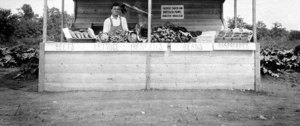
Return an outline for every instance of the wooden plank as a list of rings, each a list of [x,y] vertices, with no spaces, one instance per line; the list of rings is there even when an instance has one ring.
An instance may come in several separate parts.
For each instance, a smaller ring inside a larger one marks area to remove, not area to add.
[[[196,14],[188,14],[184,16],[184,20],[182,20],[183,21],[187,22],[189,21],[185,21],[185,20],[202,19],[212,19],[210,20],[219,19],[219,20],[221,19],[221,15],[219,14],[204,14],[198,13]],[[78,13],[77,16],[79,18],[83,18],[81,19],[88,18],[85,20],[89,20],[92,19],[96,20],[96,19],[102,22],[103,21],[110,16],[108,15],[110,14],[102,13],[93,13],[81,12],[83,13]],[[153,13],[153,19],[156,20],[161,20],[161,14],[160,12],[158,13]],[[135,15],[131,15],[133,16],[126,17],[128,21],[135,19],[133,20],[138,20],[138,16],[137,14]],[[162,20],[166,20],[168,19],[164,19]],[[174,20],[173,18],[172,20]]]
[[[217,7],[219,8],[201,8],[197,7],[193,8],[186,8],[186,5],[184,11],[186,15],[195,14],[213,14],[220,15],[221,11],[221,8]],[[161,8],[155,8],[152,12],[156,14],[157,14],[161,13]]]
[[[227,83],[237,84],[247,82],[251,82],[253,88],[254,78],[254,72],[250,72],[246,73],[152,73],[151,76],[151,82],[154,83],[171,83],[169,82],[176,83],[191,83],[208,84],[220,82]]]
[[[151,85],[150,86],[151,78],[151,66],[150,68],[151,62],[151,52],[148,51],[147,53],[146,60],[146,81],[145,83],[146,85],[145,89],[148,90],[149,90]],[[149,43],[151,42],[151,32],[152,28],[151,30],[152,23],[151,25],[152,21],[152,0],[148,0],[148,23],[147,38],[148,41],[146,42]]]
[[[153,0],[152,5],[161,4],[175,4],[173,5],[178,4],[206,4],[217,3],[221,3],[222,0],[183,0],[185,1],[179,0],[163,0],[165,1],[157,0]],[[100,4],[111,5],[114,1],[119,2],[136,3],[142,2],[141,3],[142,5],[146,4],[148,3],[142,0],[133,0],[135,1],[129,0],[113,0],[115,1],[107,0],[100,0],[102,1],[96,0],[77,0],[76,2],[79,4],[87,4],[91,3]]]
[[[255,43],[214,43],[214,50],[255,50],[256,48],[256,47]]]
[[[123,90],[142,90],[145,88],[145,84],[143,83],[126,83],[128,84],[120,83],[45,83],[45,91],[53,91],[57,92],[58,91],[64,91],[87,90],[92,91],[90,90],[99,91],[106,91]]]
[[[254,65],[252,64],[152,64],[151,67],[151,72],[154,73],[183,73],[181,74],[188,73],[200,73],[215,74],[220,73],[225,74],[238,73],[236,74],[249,73],[253,73],[254,71]]]
[[[173,21],[171,22],[175,24],[178,23],[184,23],[188,22],[193,24],[193,25],[197,24],[198,25],[207,25],[205,26],[212,25],[219,25],[217,24],[221,25],[222,24],[221,19],[204,19],[192,18],[192,19],[176,20],[170,20],[168,21]],[[156,22],[153,24],[160,24],[162,23],[158,21],[162,21],[160,19],[154,19],[152,20]],[[163,20],[163,21],[167,21],[168,20]]]
[[[46,56],[45,63],[48,64],[56,64],[60,63],[65,64],[146,64],[146,52],[130,52],[126,51],[128,52],[46,52]]]
[[[73,23],[72,26],[74,28],[91,28],[92,24],[90,23]]]
[[[117,83],[140,83],[145,82],[146,78],[145,77],[145,73],[90,73],[86,72],[88,73],[46,73],[45,76],[45,83],[89,83],[112,83],[110,84]]]
[[[203,14],[199,13],[201,14],[190,14],[184,15],[184,19],[220,19],[221,17],[221,15],[219,14]],[[161,19],[161,13],[154,13],[153,15],[153,19],[158,19],[165,20],[167,19]],[[181,20],[183,20],[182,18]]]
[[[236,53],[238,52],[222,51],[214,51],[210,52],[172,52],[170,53],[171,54],[165,55],[161,53],[152,53],[152,64],[238,64],[236,63],[245,64],[254,64],[254,56],[253,51],[241,51],[240,50],[241,54]]]
[[[210,84],[204,83],[151,83],[153,89],[162,89],[175,90],[192,89],[230,89],[228,90],[237,89],[241,89],[246,90],[244,89],[253,90],[253,86],[252,82],[243,82],[238,84],[238,85],[230,83],[216,82],[214,83],[208,83]]]
[[[41,92],[45,90],[44,85],[45,87],[45,55],[44,51],[45,47],[45,43],[40,43],[39,56],[39,71],[38,86],[38,92]]]
[[[165,1],[157,0],[153,0],[152,4],[153,2],[153,4],[158,3],[166,2],[167,3],[172,3],[181,2],[185,2],[187,3],[192,1],[193,2],[197,2],[201,3],[206,2],[220,2],[223,0],[191,0],[187,1],[177,0],[163,0]],[[102,1],[96,0],[76,0],[78,4],[79,3],[88,3],[90,2],[95,3],[99,2],[98,3],[102,2],[101,3],[103,2],[108,3],[112,3],[112,1],[110,0],[100,0]],[[133,0],[115,0],[113,1],[122,2],[129,2]],[[144,0],[134,0],[134,2],[136,1],[141,2]],[[143,3],[148,3],[146,2],[145,2]]]
[[[59,62],[56,64],[45,64],[45,71],[48,73],[96,73],[94,74],[103,73],[145,73],[146,71],[146,64],[71,64],[59,63]]]
[[[45,47],[45,51],[166,51],[167,49],[167,43],[46,43]]]
[[[255,85],[254,83],[255,87],[254,89],[257,91],[259,91],[261,88],[261,73],[260,68],[261,70],[260,61],[260,43],[256,43],[255,58]]]

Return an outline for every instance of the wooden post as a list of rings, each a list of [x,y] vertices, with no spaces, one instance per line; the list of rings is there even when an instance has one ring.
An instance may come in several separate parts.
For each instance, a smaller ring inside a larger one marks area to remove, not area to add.
[[[237,28],[237,0],[234,0],[234,28]]]
[[[44,91],[44,86],[45,74],[45,70],[44,72],[45,68],[44,66],[45,64],[45,57],[44,53],[45,49],[45,44],[47,41],[47,21],[48,11],[47,4],[47,0],[44,0],[44,5],[43,22],[43,41],[44,42],[40,43],[39,56],[39,70],[38,87],[38,92],[40,92]]]
[[[44,55],[45,51],[45,43],[43,42],[44,43],[40,43],[39,54],[39,68],[38,83],[38,92],[40,92],[44,91],[44,87],[45,73],[45,53]]]
[[[253,6],[252,4],[253,8],[253,39],[254,43],[257,43],[257,35],[256,22],[256,0],[253,0]]]
[[[146,63],[146,90],[149,90],[151,87],[150,88],[151,72],[151,52],[149,51],[147,52]],[[147,36],[148,40],[148,43],[151,43],[151,20],[152,16],[151,18],[152,14],[152,0],[148,0],[148,36],[147,34],[148,38]]]
[[[148,37],[147,36],[148,40],[148,43],[152,42],[151,41],[151,23],[152,9],[152,0],[148,0],[148,35],[147,33]]]
[[[252,11],[253,17],[253,40],[256,46],[255,55],[254,54],[255,60],[254,58],[255,63],[254,68],[255,66],[255,82],[254,80],[255,84],[254,85],[255,91],[259,91],[259,87],[261,83],[260,76],[261,76],[260,73],[260,48],[260,44],[257,43],[257,38],[256,23],[256,0],[252,0],[253,4],[252,2],[252,7],[253,13]]]
[[[62,3],[61,12],[62,10],[61,15],[62,13],[61,18],[61,42],[65,41],[64,40],[64,35],[63,31],[64,25],[64,0],[62,0]]]
[[[261,82],[261,77],[260,74],[261,76],[260,66],[261,68],[260,63],[260,43],[256,43],[255,58],[255,91],[259,91],[260,90]]]
[[[48,11],[47,13],[48,9],[47,4],[47,0],[44,0],[44,6],[43,21],[43,42],[45,43],[47,40],[47,21]]]

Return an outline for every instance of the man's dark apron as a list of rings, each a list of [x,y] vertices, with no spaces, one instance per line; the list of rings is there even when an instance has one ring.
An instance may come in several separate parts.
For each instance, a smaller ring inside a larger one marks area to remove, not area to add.
[[[111,25],[110,29],[109,34],[114,35],[116,35],[116,31],[120,30],[123,31],[122,25],[122,21],[120,17],[119,16],[120,21],[120,25],[118,26],[113,26],[113,23],[111,18],[109,18],[111,23]]]

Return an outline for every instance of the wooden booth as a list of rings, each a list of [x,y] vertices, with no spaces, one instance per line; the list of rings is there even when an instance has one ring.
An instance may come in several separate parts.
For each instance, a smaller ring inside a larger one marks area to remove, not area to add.
[[[189,89],[247,89],[256,90],[260,84],[259,61],[259,46],[256,42],[255,29],[254,32],[254,42],[235,42],[231,41],[225,42],[206,41],[182,43],[152,43],[148,37],[148,42],[142,43],[129,43],[73,42],[47,42],[45,35],[47,31],[44,29],[44,41],[40,44],[39,83],[39,91],[59,91],[82,90],[98,90],[102,91],[123,90],[166,89],[174,90]],[[142,0],[114,0],[139,7],[141,10],[145,10],[149,15],[129,9],[125,16],[130,27],[136,23],[145,23],[145,27],[148,27],[148,35],[151,33],[150,27],[161,25],[167,22],[172,22],[173,24],[186,27],[189,31],[213,31],[218,32],[222,30],[223,24],[223,6],[224,0],[150,0],[146,1]],[[92,27],[94,31],[101,30],[105,19],[110,16],[110,6],[113,1],[109,0],[74,0],[75,6],[75,20],[74,27],[81,28]],[[177,16],[164,13],[171,7],[179,8]],[[45,0],[45,10],[47,13],[47,0]],[[146,15],[146,19],[138,16]]]

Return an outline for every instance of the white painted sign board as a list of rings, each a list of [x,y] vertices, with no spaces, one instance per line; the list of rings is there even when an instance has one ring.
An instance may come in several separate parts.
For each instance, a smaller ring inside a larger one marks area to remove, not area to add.
[[[45,43],[45,51],[167,51],[167,43],[53,43],[47,42],[49,43]]]
[[[184,5],[161,5],[161,19],[184,19]]]

